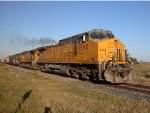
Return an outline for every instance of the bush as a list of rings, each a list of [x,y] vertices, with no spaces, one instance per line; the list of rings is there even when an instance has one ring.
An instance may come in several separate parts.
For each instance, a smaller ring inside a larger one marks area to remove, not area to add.
[[[130,54],[129,54],[127,49],[126,48],[125,53],[126,59],[130,59],[131,61],[132,62],[136,64],[138,64],[138,63],[137,59],[130,56]]]
[[[132,61],[130,62],[135,62],[133,63],[138,64],[138,62],[136,58],[130,57],[128,58]]]

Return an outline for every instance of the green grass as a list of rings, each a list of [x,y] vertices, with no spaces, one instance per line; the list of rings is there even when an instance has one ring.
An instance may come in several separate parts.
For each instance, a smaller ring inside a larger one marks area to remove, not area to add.
[[[46,106],[50,109],[51,113],[149,113],[150,111],[150,104],[144,101],[138,101],[130,100],[124,97],[108,94],[98,90],[94,89],[88,89],[77,83],[69,81],[64,81],[60,79],[52,77],[47,74],[36,71],[29,70],[16,67],[14,67],[7,65],[0,64],[0,113],[14,113],[18,109],[18,113],[44,113]],[[24,102],[22,103],[23,98],[24,96]],[[17,108],[19,108],[19,103],[20,105],[20,109]],[[32,91],[29,93],[30,89]],[[24,95],[26,95],[25,99]]]

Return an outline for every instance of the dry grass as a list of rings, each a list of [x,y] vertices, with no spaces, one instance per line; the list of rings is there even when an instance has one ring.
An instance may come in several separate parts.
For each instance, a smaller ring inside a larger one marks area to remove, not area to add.
[[[133,70],[133,78],[130,82],[130,83],[137,84],[141,85],[150,86],[150,63],[142,62],[138,63],[140,64],[135,64]]]
[[[0,64],[0,113],[15,113],[18,108],[18,113],[44,113],[46,107],[50,112],[51,113],[127,113],[125,112],[132,113],[149,113],[150,111],[150,104],[146,102],[142,101],[135,101],[127,99],[124,97],[107,94],[103,92],[96,90],[88,89],[84,87],[81,85],[69,82],[65,82],[60,79],[57,79],[53,77],[47,76],[48,75],[37,71],[28,70],[16,67],[14,67],[7,65]]]

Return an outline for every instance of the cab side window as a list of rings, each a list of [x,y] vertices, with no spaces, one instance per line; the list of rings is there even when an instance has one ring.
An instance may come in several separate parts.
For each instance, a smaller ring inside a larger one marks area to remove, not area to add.
[[[86,42],[88,39],[88,35],[84,34],[78,37],[78,44],[80,44]]]

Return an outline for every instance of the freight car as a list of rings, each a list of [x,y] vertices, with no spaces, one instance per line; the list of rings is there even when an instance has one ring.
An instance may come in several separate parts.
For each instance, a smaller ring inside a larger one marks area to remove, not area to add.
[[[3,58],[2,62],[9,64],[12,64],[12,60],[11,55],[8,56]]]
[[[13,65],[14,65],[18,66],[19,64],[19,54],[14,54],[16,55],[12,55],[12,57]]]
[[[103,80],[108,81],[114,83],[122,83],[127,81],[131,79],[132,74],[132,70],[131,65],[126,58],[125,47],[123,43],[116,38],[115,37],[111,31],[99,29],[96,29],[76,35],[59,41],[59,43],[50,46],[42,47],[19,54],[19,66],[35,69],[40,69],[38,70],[44,71],[59,70],[64,72],[69,76],[80,78],[95,80],[100,81],[98,80]]]

